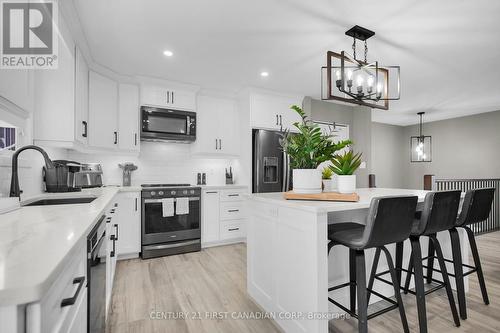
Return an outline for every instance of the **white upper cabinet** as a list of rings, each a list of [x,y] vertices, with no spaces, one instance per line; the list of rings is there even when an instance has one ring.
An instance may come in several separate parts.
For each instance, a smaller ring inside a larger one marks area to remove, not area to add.
[[[171,88],[151,85],[141,85],[141,105],[158,106],[156,107],[168,108],[192,111],[196,109],[196,96],[195,92],[191,91]]]
[[[31,85],[32,81],[33,71],[29,70],[13,69],[0,69],[0,96],[10,101],[26,111],[31,112],[33,108],[33,90]]]
[[[289,96],[273,94],[255,93],[250,93],[250,114],[251,126],[254,128],[260,128],[274,130],[282,130],[289,129],[294,132],[293,123],[301,120],[300,116],[294,111],[289,108],[293,105],[297,105],[302,108],[303,96]]]
[[[239,139],[237,128],[239,128],[238,115],[236,108],[236,103],[234,100],[216,97],[204,96],[199,96],[197,103],[197,136],[196,140],[191,147],[192,154],[205,154],[212,155],[233,156],[238,155]]]
[[[34,115],[34,137],[35,143],[55,144],[66,147],[72,147],[75,142],[75,96],[74,92],[75,88],[75,46],[65,26],[64,22],[60,17],[59,22],[59,29],[58,68],[50,70],[37,70],[35,73],[34,94],[35,98]]]
[[[93,147],[102,148],[114,148],[118,147],[118,84],[113,80],[90,70],[89,77],[89,126],[88,130],[89,136],[89,145]]]
[[[119,99],[118,108],[119,116],[118,114],[119,121],[118,128],[119,136],[118,140],[119,150],[138,151],[139,149],[140,138],[139,125],[139,89],[137,85],[129,84],[119,84]]]
[[[89,120],[88,109],[89,69],[87,64],[78,47],[76,47],[75,50],[75,139],[85,145],[88,143],[88,126]]]

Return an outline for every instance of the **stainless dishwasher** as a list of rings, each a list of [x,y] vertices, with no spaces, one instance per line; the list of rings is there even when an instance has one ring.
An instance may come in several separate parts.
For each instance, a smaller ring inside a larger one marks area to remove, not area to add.
[[[87,286],[88,294],[87,329],[88,333],[105,333],[106,281],[106,264],[105,260],[106,246],[105,240],[106,232],[106,223],[104,223],[105,215],[103,215],[92,230],[87,239]]]

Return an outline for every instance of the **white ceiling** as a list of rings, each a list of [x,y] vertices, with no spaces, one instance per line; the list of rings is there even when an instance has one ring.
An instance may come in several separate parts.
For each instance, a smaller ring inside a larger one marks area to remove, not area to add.
[[[435,120],[488,111],[500,110],[500,71],[497,64],[500,57],[500,1],[484,0],[413,0],[370,1],[366,0],[309,0],[140,0],[75,0],[77,11],[94,61],[120,74],[150,76],[199,85],[203,88],[236,92],[247,85],[320,98],[320,67],[326,63],[326,50],[349,50],[353,40],[343,34],[346,30],[357,24],[375,31],[377,35],[369,40],[369,60],[377,60],[384,65],[401,65],[402,95],[400,101],[391,102],[390,111],[373,111],[373,121],[404,125],[418,122],[417,111],[426,111],[426,121]],[[165,49],[173,51],[175,56],[168,58],[162,54]],[[260,71],[267,71],[271,74],[266,79],[260,76]]]

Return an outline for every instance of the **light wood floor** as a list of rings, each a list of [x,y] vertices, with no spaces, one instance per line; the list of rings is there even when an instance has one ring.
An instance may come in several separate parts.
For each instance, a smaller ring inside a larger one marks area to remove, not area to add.
[[[261,310],[246,296],[246,248],[244,244],[226,246],[206,249],[200,252],[147,260],[134,259],[118,262],[108,332],[173,332],[177,333],[190,332],[202,333],[247,332],[281,332],[269,319],[231,319],[230,313],[228,319],[206,319],[206,312],[257,312]],[[443,333],[448,332],[500,332],[500,231],[476,237],[481,257],[490,299],[490,306],[483,305],[476,274],[472,274],[470,280],[470,291],[467,297],[468,319],[461,322],[461,328],[454,327],[444,291],[439,291],[427,296],[427,311],[429,332]],[[395,310],[369,321],[369,331],[377,333],[402,332],[398,311]],[[410,294],[403,298],[411,332],[418,332],[415,297]],[[357,333],[357,323],[355,319],[330,321],[330,332]],[[155,318],[179,312],[188,313],[190,319],[151,319],[151,312]],[[202,319],[192,318],[199,313]]]

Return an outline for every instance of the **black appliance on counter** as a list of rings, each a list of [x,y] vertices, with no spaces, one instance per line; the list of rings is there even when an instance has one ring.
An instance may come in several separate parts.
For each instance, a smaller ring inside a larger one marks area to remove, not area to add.
[[[141,230],[141,257],[144,259],[188,252],[201,251],[201,188],[191,186],[188,184],[143,184],[141,194],[142,207]],[[189,204],[189,212],[186,214],[176,214],[176,207],[178,198],[188,198]],[[174,215],[164,217],[162,199],[172,198],[174,202]]]
[[[189,143],[196,140],[196,113],[192,112],[160,108],[145,106],[141,106],[141,140],[152,141],[169,141]]]
[[[252,148],[253,159],[252,192],[255,193],[278,192],[285,192],[291,189],[292,179],[292,173],[289,166],[289,156],[283,152],[279,141],[282,137],[282,133],[277,131],[264,130],[260,129],[254,129],[252,133],[253,150]]]
[[[81,170],[81,164],[77,162],[73,161],[63,160],[53,160],[54,170],[48,171],[46,167],[43,167],[43,179],[45,183],[46,192],[52,193],[67,192],[72,192],[81,191],[81,187],[76,185],[76,179],[75,175]]]
[[[106,326],[105,322],[106,304],[106,264],[105,260],[106,254],[106,245],[105,241],[106,231],[106,223],[104,222],[105,216],[103,215],[89,234],[87,240],[87,290],[88,294],[87,305],[87,333],[104,333]]]

